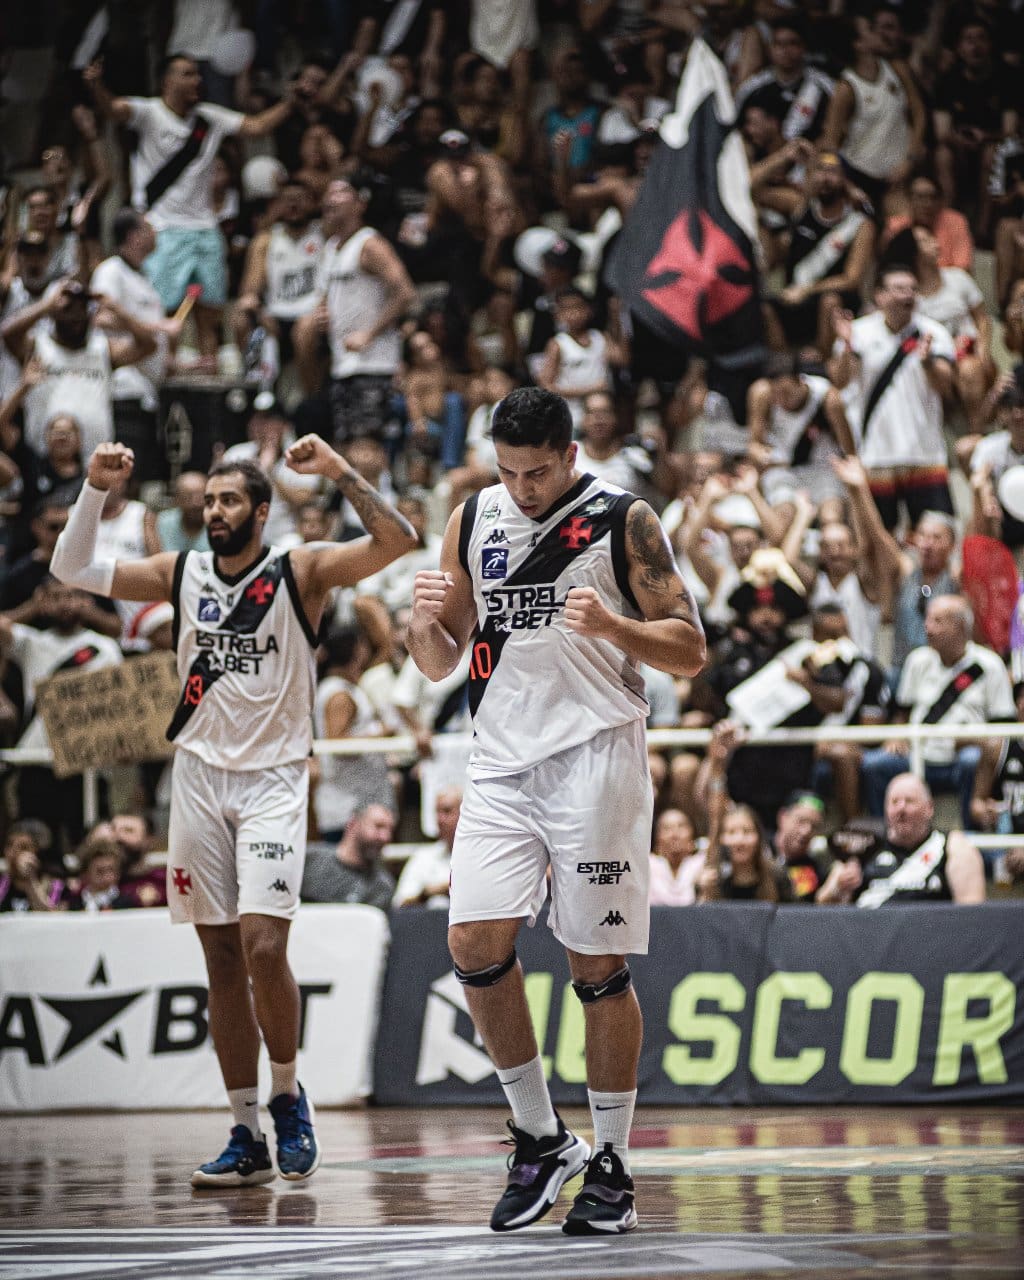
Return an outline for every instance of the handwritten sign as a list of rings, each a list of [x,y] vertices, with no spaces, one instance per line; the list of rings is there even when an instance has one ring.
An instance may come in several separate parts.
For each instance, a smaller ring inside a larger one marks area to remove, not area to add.
[[[39,684],[36,693],[36,705],[45,725],[53,755],[53,771],[59,779],[99,766],[170,758],[174,749],[164,736],[181,693],[174,656],[170,653],[151,653],[96,672],[62,672]]]

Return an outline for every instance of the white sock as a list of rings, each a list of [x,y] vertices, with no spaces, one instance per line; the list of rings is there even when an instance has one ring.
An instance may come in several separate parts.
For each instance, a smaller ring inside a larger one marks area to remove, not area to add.
[[[275,1098],[283,1094],[287,1094],[293,1097],[298,1097],[298,1090],[296,1070],[296,1062],[294,1058],[291,1062],[284,1064],[270,1063],[272,1076],[271,1097]]]
[[[235,1125],[244,1125],[251,1133],[254,1139],[258,1140],[262,1138],[259,1119],[258,1098],[258,1090],[256,1086],[228,1091],[228,1098]]]
[[[619,1157],[627,1175],[630,1171],[628,1154],[629,1138],[637,1095],[637,1091],[621,1092],[598,1092],[587,1090],[593,1121],[595,1154],[603,1150],[606,1144],[611,1144],[614,1153]]]
[[[553,1110],[540,1056],[520,1066],[497,1070],[498,1077],[513,1113],[513,1122],[515,1126],[534,1137],[553,1136],[558,1132],[558,1122]]]

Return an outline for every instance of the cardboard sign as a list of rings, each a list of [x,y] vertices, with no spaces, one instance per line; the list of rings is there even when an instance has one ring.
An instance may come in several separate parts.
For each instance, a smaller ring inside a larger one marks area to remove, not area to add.
[[[167,759],[173,754],[173,746],[164,736],[181,692],[173,653],[161,652],[132,658],[119,665],[94,672],[62,672],[39,684],[36,693],[36,707],[44,722],[53,755],[53,771],[61,779],[97,766]]]

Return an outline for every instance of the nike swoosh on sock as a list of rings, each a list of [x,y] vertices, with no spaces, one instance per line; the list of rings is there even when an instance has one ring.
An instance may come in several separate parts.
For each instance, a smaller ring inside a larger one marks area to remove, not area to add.
[[[595,1109],[602,1111],[616,1109],[623,1109],[626,1104],[618,1104],[607,1106],[595,1104]]]

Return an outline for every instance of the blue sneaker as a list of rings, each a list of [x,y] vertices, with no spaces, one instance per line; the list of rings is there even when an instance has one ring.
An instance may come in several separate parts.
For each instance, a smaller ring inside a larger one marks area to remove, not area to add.
[[[319,1166],[321,1154],[313,1128],[313,1109],[300,1083],[298,1098],[283,1093],[270,1101],[269,1110],[274,1120],[277,1142],[277,1159],[278,1171],[283,1178],[290,1180],[303,1180],[310,1177]]]
[[[191,1176],[191,1185],[195,1188],[238,1187],[264,1184],[276,1177],[266,1142],[262,1140],[256,1140],[247,1126],[237,1125],[231,1129],[229,1143],[217,1159],[201,1165]]]

